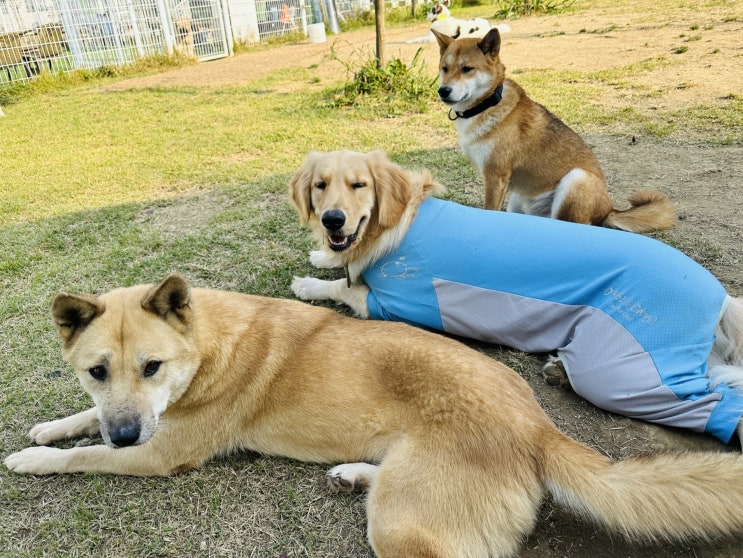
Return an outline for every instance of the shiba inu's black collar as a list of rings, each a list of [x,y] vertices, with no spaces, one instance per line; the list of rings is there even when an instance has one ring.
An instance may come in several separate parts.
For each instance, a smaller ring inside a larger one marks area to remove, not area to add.
[[[500,84],[493,93],[476,106],[461,112],[450,109],[448,116],[451,121],[455,120],[458,118],[470,118],[479,114],[486,110],[499,104],[502,99],[503,88],[503,84]],[[455,116],[451,116],[453,112]]]

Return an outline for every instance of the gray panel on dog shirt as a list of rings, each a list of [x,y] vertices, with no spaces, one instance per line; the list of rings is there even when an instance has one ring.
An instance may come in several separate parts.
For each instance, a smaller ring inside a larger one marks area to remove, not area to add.
[[[703,432],[713,409],[721,397],[719,393],[706,393],[695,399],[680,399],[664,384],[651,356],[624,327],[601,310],[592,307],[561,304],[472,286],[452,281],[433,279],[444,330],[452,334],[517,348],[527,352],[550,352],[556,350],[565,365],[571,384],[576,393],[601,408],[635,418]]]

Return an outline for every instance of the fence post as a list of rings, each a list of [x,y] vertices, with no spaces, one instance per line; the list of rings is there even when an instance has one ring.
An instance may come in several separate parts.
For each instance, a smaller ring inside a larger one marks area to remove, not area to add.
[[[219,0],[219,7],[223,30],[223,43],[227,50],[228,55],[231,56],[234,54],[234,38],[231,20],[229,16],[227,0]]]
[[[385,0],[375,0],[375,23],[376,37],[375,41],[376,45],[376,51],[377,67],[382,68],[384,65],[384,47],[385,25]]]
[[[121,19],[119,16],[119,12],[114,5],[109,5],[107,1],[106,7],[109,19],[111,23],[111,29],[112,33],[111,38],[118,61],[119,66],[132,61],[129,56],[125,55],[122,45],[122,39],[119,31],[121,27]]]
[[[136,14],[132,0],[127,0],[127,9],[128,15],[132,29],[132,33],[134,38],[136,49],[139,57],[144,57],[144,48],[142,42],[142,38],[140,35],[140,31],[139,26],[137,20]]]
[[[167,55],[170,56],[174,54],[175,44],[174,30],[172,26],[172,19],[167,0],[156,0],[160,19],[163,36],[163,40]]]
[[[87,68],[88,66],[77,30],[77,25],[75,19],[75,14],[67,0],[59,0],[60,14],[65,32],[65,36],[73,59],[73,68],[78,69]]]

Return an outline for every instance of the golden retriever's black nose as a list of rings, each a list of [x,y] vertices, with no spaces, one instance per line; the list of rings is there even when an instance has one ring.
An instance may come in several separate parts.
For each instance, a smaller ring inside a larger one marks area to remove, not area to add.
[[[443,100],[447,99],[452,92],[452,88],[447,86],[443,86],[438,89],[438,93],[439,97]]]
[[[321,220],[322,223],[325,228],[330,231],[337,231],[341,229],[344,225],[346,219],[344,213],[340,210],[335,209],[333,210],[329,210],[323,213]]]

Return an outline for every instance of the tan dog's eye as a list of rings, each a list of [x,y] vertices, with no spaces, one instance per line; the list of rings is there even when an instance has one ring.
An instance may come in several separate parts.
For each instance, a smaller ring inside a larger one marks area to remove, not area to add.
[[[107,370],[105,366],[101,365],[98,365],[93,367],[88,370],[89,374],[95,379],[99,381],[105,380],[107,376]]]
[[[474,68],[467,66],[463,66],[461,70],[462,73],[470,73]]]
[[[153,360],[146,363],[144,370],[144,376],[149,377],[153,376],[159,369],[162,363],[158,361]]]
[[[315,188],[320,189],[318,190],[323,190],[326,188],[326,184],[324,181],[320,181],[315,184]]]
[[[353,189],[357,189],[366,187],[366,183],[362,182],[358,182],[351,184],[351,186]]]
[[[447,66],[443,66],[441,69],[441,70],[443,73],[447,73],[448,72],[448,68]]]

